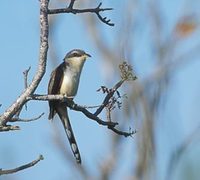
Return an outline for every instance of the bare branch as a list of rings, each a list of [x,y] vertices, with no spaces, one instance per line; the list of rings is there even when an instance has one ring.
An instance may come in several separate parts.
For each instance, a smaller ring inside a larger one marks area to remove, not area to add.
[[[8,109],[1,115],[0,116],[0,126],[5,126],[6,124],[26,102],[26,98],[32,94],[33,94],[40,82],[42,78],[45,73],[46,65],[47,54],[48,46],[48,5],[49,1],[47,0],[40,0],[40,25],[41,29],[40,36],[40,51],[38,67],[37,71],[31,83],[24,91]]]
[[[72,9],[75,2],[75,0],[71,0],[70,4],[69,4],[68,8]]]
[[[26,98],[27,101],[32,100],[44,101],[55,100],[59,100],[65,102],[72,101],[64,95],[59,94],[57,95],[44,95],[34,94],[29,96]]]
[[[13,118],[8,122],[17,122],[15,121],[20,122],[29,122],[37,120],[41,118],[45,113],[44,112],[42,113],[38,116],[34,118],[28,119],[24,119],[17,117]]]
[[[83,107],[76,104],[70,99],[69,100],[66,96],[62,95],[33,95],[28,97],[28,100],[39,100],[43,101],[54,100],[59,100],[67,104],[68,107],[76,111],[81,111],[83,113],[89,118],[97,122],[102,125],[107,126],[109,126],[113,127],[119,124],[116,122],[107,122],[103,121],[99,118],[93,114],[91,113]]]
[[[80,111],[84,114],[89,118],[96,121],[98,123],[105,126],[112,127],[114,127],[119,124],[116,122],[106,122],[102,120],[97,116],[93,114],[86,109],[81,106],[78,105],[73,102],[70,102],[70,104],[67,104],[67,106],[76,111]]]
[[[31,68],[31,66],[29,66],[29,68],[23,72],[24,76],[24,84],[25,90],[28,86],[28,74]],[[25,104],[25,108],[27,111],[27,104]]]
[[[94,114],[90,112],[82,106],[76,104],[70,99],[63,95],[32,95],[27,98],[27,100],[38,100],[42,101],[55,100],[59,100],[66,104],[69,108],[73,110],[82,112],[84,115],[90,119],[95,121],[101,125],[106,126],[110,129],[116,133],[120,135],[124,135],[125,137],[133,135],[135,132],[136,131],[130,132],[125,132],[117,130],[115,127],[115,126],[119,124],[116,122],[108,122],[104,121],[98,117],[94,112]],[[116,84],[119,85],[119,83]],[[116,87],[118,87],[117,85]]]
[[[31,66],[28,66],[30,67],[23,72],[24,76],[24,84],[25,90],[28,86],[28,74],[31,68]]]
[[[119,81],[110,91],[106,96],[104,99],[104,100],[101,106],[98,108],[94,114],[94,115],[98,116],[106,106],[108,103],[110,99],[117,90],[120,86],[121,88],[121,86],[125,81],[125,79],[123,79]]]
[[[100,107],[102,105],[94,105],[92,106],[82,105],[82,107],[88,109],[92,109]]]
[[[100,8],[102,4],[101,2],[96,9],[96,11],[97,9],[96,14],[101,21],[106,24],[110,26],[114,26],[114,23],[110,23],[111,20],[106,18],[106,17],[103,18],[100,14],[100,12],[101,8]],[[102,9],[102,11],[109,10],[113,10],[113,8],[105,8],[107,9]]]
[[[28,76],[28,72],[29,72],[31,67],[28,68],[28,69],[23,72],[24,76],[24,84],[25,90],[28,86],[27,78]],[[22,105],[20,109],[19,107],[19,109],[15,115],[16,119],[17,118],[19,117],[23,107]],[[25,102],[25,108],[27,111],[27,106]]]
[[[22,170],[29,168],[35,165],[40,161],[44,159],[42,155],[40,155],[37,159],[31,162],[26,164],[13,169],[5,170],[0,169],[0,177],[2,175],[15,173]]]
[[[122,135],[126,137],[132,136],[132,135],[137,133],[137,131],[135,130],[128,132],[117,130],[118,129],[111,127],[107,127],[110,129],[114,132],[119,135]]]
[[[119,135],[122,135],[126,137],[133,135],[135,132],[136,131],[132,132],[124,132],[116,129],[115,126],[119,124],[116,122],[106,121],[108,122],[103,121],[97,116],[96,115],[91,113],[87,110],[81,106],[78,105],[73,102],[70,102],[70,104],[67,104],[67,106],[76,111],[80,111],[84,114],[89,118],[96,121],[98,123],[102,125],[107,126],[107,128],[111,129],[112,131]]]
[[[71,1],[69,6],[65,8],[55,9],[50,9],[48,10],[48,14],[52,14],[69,13],[77,14],[84,13],[95,13],[100,20],[104,23],[110,26],[114,26],[114,23],[109,22],[112,21],[106,17],[102,17],[100,13],[101,12],[106,11],[113,10],[113,8],[101,8],[102,3],[101,3],[95,8],[81,9],[77,9],[73,8],[73,7],[75,0],[73,0]]]
[[[20,127],[18,126],[13,126],[9,125],[1,126],[0,124],[0,132],[8,131],[15,130],[20,130]]]

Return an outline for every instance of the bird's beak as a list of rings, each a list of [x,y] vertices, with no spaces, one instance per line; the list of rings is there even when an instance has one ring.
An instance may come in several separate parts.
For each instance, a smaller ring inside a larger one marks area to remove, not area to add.
[[[92,56],[91,55],[86,53],[85,54],[84,56],[87,58]]]

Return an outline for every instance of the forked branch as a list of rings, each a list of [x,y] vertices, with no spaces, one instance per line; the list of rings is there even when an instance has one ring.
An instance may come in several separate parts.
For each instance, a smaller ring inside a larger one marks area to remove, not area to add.
[[[53,14],[70,13],[74,14],[87,13],[93,13],[97,15],[97,16],[100,20],[101,21],[106,24],[110,26],[114,26],[114,23],[109,22],[112,21],[106,17],[102,17],[101,12],[106,11],[113,10],[113,8],[101,8],[102,4],[101,2],[96,8],[79,9],[74,8],[74,6],[75,0],[71,0],[71,1],[68,7],[64,8],[54,9],[50,9],[48,10],[48,14]]]
[[[84,106],[81,106],[75,103],[70,98],[69,100],[66,96],[60,95],[33,95],[29,97],[28,96],[27,100],[41,100],[39,101],[58,100],[63,101],[70,109],[81,112],[87,117],[90,119],[95,121],[101,125],[106,126],[114,132],[119,135],[121,135],[126,136],[124,137],[130,136],[136,133],[136,131],[127,132],[121,131],[115,128],[119,124],[116,122],[104,121],[96,115],[87,110]]]

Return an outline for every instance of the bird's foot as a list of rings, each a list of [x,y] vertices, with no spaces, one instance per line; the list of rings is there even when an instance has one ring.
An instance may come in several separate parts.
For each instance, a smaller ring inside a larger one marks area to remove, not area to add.
[[[68,99],[73,100],[75,96],[69,96],[66,94],[63,96]]]

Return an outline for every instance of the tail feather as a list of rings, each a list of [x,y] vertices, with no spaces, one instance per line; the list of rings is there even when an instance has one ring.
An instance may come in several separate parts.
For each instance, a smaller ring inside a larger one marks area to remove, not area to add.
[[[52,120],[55,114],[55,112],[54,111],[50,109],[49,115],[48,118],[50,120]]]
[[[55,103],[54,103],[50,101],[49,102],[49,114],[48,119],[51,120],[52,120],[56,113],[54,106],[55,106]]]
[[[77,163],[81,164],[81,158],[80,154],[73,132],[69,119],[67,111],[66,106],[65,106],[61,104],[56,107],[56,111],[58,114],[62,122],[67,136],[70,144],[70,146],[75,158],[76,158]]]

